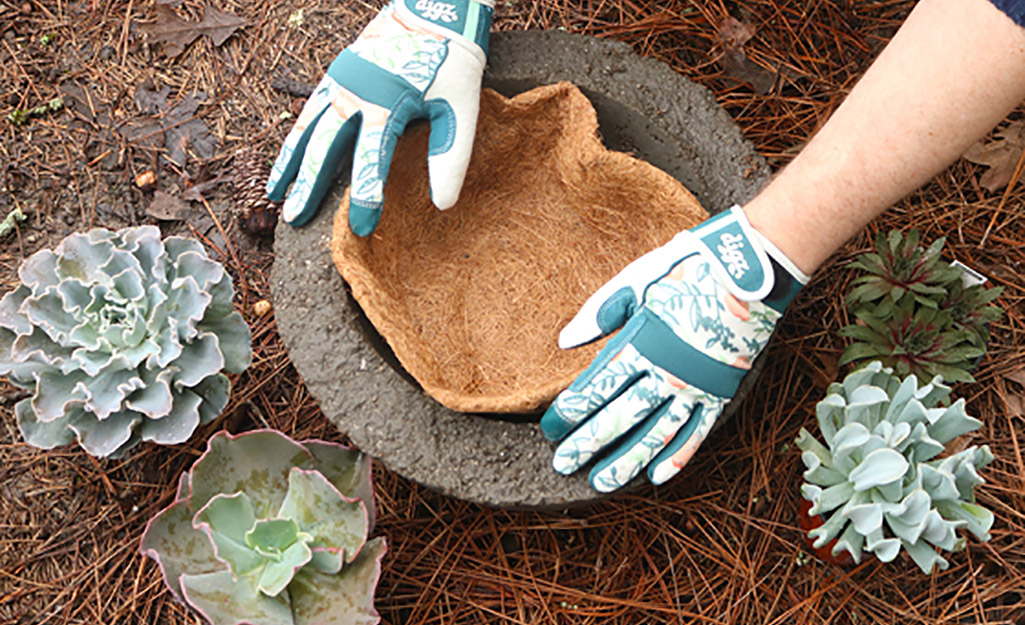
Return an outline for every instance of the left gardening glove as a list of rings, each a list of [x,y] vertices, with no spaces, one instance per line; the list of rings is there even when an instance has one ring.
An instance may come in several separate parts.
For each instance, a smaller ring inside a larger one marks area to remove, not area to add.
[[[356,40],[337,57],[309,99],[281,149],[266,187],[271,200],[281,200],[289,193],[281,214],[293,227],[306,223],[315,213],[328,190],[338,165],[354,143],[349,216],[350,228],[359,236],[371,235],[378,223],[384,200],[384,186],[397,140],[412,119],[429,119],[431,126],[428,161],[432,201],[442,210],[456,204],[469,162],[478,114],[480,83],[485,62],[494,0],[394,0],[383,9]]]
[[[585,371],[553,403],[541,419],[541,429],[547,438],[560,441],[552,463],[558,472],[569,475],[596,458],[590,473],[590,483],[599,492],[610,492],[626,484],[646,467],[649,480],[660,485],[678,472],[692,457],[737,389],[758,353],[763,349],[787,305],[808,279],[784,254],[751,226],[738,206],[674,237],[670,242],[633,262],[596,292],[560,333],[559,346],[565,349],[591,342],[623,326]]]

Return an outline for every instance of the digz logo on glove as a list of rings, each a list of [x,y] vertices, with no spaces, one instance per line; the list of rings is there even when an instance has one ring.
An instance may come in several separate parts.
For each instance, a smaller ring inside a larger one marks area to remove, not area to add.
[[[728,233],[723,233],[720,238],[721,243],[718,247],[718,252],[722,261],[731,275],[738,280],[742,279],[749,267],[742,250],[744,245],[744,238],[740,235],[732,235]]]
[[[455,5],[450,4],[436,0],[419,0],[415,6],[416,10],[423,12],[423,17],[428,20],[438,20],[448,23],[457,21],[458,17]]]

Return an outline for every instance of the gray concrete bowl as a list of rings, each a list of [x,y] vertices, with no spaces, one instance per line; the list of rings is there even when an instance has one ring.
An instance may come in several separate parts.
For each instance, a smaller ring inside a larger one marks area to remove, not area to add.
[[[422,392],[361,312],[333,264],[329,251],[333,213],[347,184],[347,165],[342,166],[335,189],[315,218],[301,229],[279,224],[276,231],[272,287],[280,335],[300,375],[328,418],[358,446],[402,475],[448,495],[495,507],[564,509],[592,502],[601,497],[588,486],[585,470],[569,478],[558,475],[550,468],[554,445],[543,438],[536,424],[537,415],[500,416],[464,414],[447,409]],[[768,167],[707,89],[685,79],[658,61],[640,58],[625,44],[553,31],[495,33],[483,84],[508,96],[560,80],[575,83],[596,107],[604,143],[611,149],[627,151],[674,176],[689,188],[709,212],[716,213],[751,197],[768,176]],[[741,391],[754,379],[748,374]]]

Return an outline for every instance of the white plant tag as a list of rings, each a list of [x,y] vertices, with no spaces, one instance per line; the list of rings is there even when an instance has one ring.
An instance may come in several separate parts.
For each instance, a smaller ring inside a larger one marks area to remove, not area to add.
[[[977,271],[964,264],[959,261],[954,261],[951,265],[962,270],[962,279],[965,287],[968,287],[981,284],[985,284],[988,280],[988,278]]]

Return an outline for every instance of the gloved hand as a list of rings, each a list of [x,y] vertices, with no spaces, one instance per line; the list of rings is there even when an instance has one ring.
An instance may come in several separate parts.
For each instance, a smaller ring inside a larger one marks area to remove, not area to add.
[[[327,192],[336,168],[354,141],[349,220],[353,232],[366,237],[377,227],[384,198],[384,186],[396,142],[411,119],[430,119],[429,169],[432,200],[442,210],[456,203],[469,163],[477,119],[481,76],[485,63],[494,0],[393,0],[334,61],[308,101],[280,151],[267,184],[269,198],[281,200],[294,180],[281,214],[290,225],[301,226],[313,216]]]
[[[736,207],[676,236],[669,243],[637,259],[597,291],[560,333],[559,346],[565,349],[593,341],[624,325],[585,371],[553,403],[541,419],[542,432],[551,440],[561,440],[552,463],[558,472],[569,475],[604,451],[590,473],[590,482],[597,491],[610,492],[626,484],[645,467],[652,483],[661,484],[677,473],[693,455],[734,393],[756,355],[764,348],[786,306],[808,279],[789,259],[750,225],[740,207]]]

